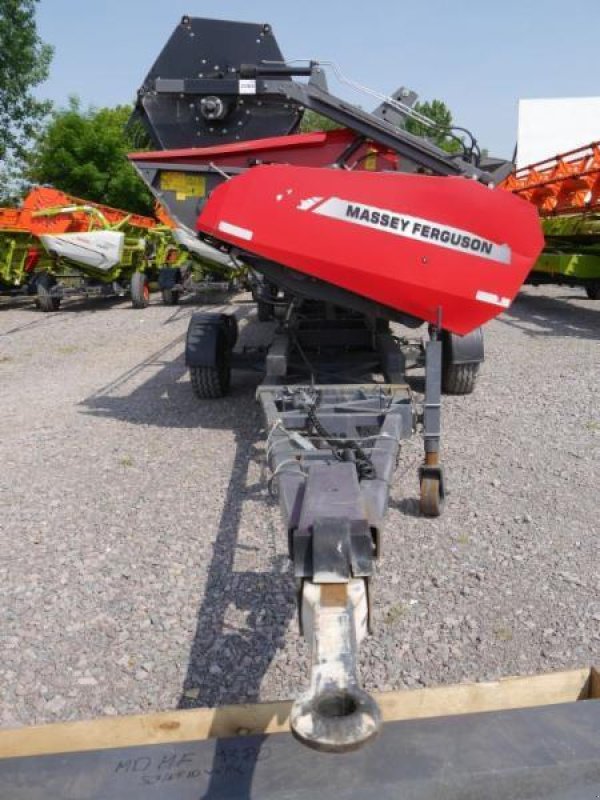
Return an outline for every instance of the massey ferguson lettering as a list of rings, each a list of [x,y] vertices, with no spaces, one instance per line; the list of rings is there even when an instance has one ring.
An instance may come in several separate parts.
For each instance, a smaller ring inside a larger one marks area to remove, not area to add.
[[[391,210],[350,202],[336,196],[302,209],[321,215],[405,237],[434,244],[442,247],[502,263],[511,263],[511,249],[505,244],[499,244],[475,235],[471,232],[463,230],[434,221],[407,215],[398,214]]]
[[[448,243],[466,250],[480,251],[489,255],[492,251],[493,244],[485,240],[456,232],[431,224],[423,224],[419,222],[413,222],[402,217],[353,205],[348,203],[345,216],[369,222],[371,225],[403,231],[410,227],[410,233],[421,238],[444,243]]]

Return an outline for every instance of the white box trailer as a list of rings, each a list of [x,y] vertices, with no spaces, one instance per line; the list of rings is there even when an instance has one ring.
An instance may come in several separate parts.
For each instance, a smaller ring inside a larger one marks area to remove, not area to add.
[[[526,99],[519,99],[517,153],[517,169],[600,140],[600,96],[597,97],[573,97]]]

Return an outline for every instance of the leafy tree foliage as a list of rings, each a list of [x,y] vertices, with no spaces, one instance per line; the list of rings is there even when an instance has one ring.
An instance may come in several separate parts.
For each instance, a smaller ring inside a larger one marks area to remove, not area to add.
[[[341,127],[339,124],[324,116],[314,111],[308,109],[304,111],[300,127],[300,132],[305,133],[316,131],[326,131],[335,129]]]
[[[53,51],[49,45],[43,43],[37,32],[35,20],[35,10],[38,0],[0,0],[0,161],[12,156],[18,157],[22,155],[29,139],[33,136],[37,127],[49,110],[50,104],[36,99],[30,91],[47,78]]]
[[[458,152],[461,148],[460,141],[449,136],[448,132],[453,124],[452,112],[443,101],[435,99],[431,101],[421,102],[417,101],[414,106],[414,110],[426,117],[436,124],[435,129],[409,117],[405,126],[410,133],[427,138],[440,147],[450,153]]]
[[[443,101],[435,99],[431,101],[415,102],[414,110],[436,123],[434,128],[410,118],[406,122],[406,129],[415,135],[426,137],[448,152],[453,153],[460,151],[462,147],[460,137],[448,134],[453,122],[452,113]],[[340,127],[337,123],[311,110],[305,110],[300,128],[300,132],[308,132],[318,130],[330,130]]]
[[[55,112],[50,123],[41,135],[30,161],[29,177],[36,183],[50,184],[56,188],[76,196],[143,214],[152,213],[153,199],[126,158],[128,152],[141,149],[138,131],[130,131],[126,127],[132,108],[126,105],[108,108],[82,110],[78,99],[72,98],[68,108]]]

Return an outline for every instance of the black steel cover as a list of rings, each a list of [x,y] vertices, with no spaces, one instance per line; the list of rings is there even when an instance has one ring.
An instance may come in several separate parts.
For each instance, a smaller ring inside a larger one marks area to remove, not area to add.
[[[270,61],[279,62],[284,60],[270,25],[189,17],[185,16],[176,28],[139,89],[134,119],[141,119],[157,149],[174,149],[289,134],[298,124],[302,115],[297,105],[279,96],[252,92],[253,83],[260,89],[263,82],[240,78],[240,67],[246,64],[255,65]]]

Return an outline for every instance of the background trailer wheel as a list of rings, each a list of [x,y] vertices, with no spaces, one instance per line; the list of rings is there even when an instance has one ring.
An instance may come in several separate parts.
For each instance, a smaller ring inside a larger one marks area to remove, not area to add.
[[[161,292],[162,300],[164,305],[171,306],[177,305],[180,300],[180,293],[177,289],[171,288],[164,288]]]
[[[273,308],[271,304],[263,300],[259,300],[257,303],[257,317],[260,322],[266,322],[270,321],[273,317]]]
[[[183,275],[181,269],[172,267],[163,266],[159,271],[158,278],[158,285],[161,292],[162,300],[165,305],[172,306],[179,303],[183,290]]]
[[[257,317],[260,322],[267,322],[275,319],[275,306],[279,292],[278,286],[262,279],[254,285],[252,292],[257,305]]]
[[[147,276],[141,272],[137,271],[132,274],[130,289],[132,305],[135,308],[146,308],[149,304],[150,297],[149,282]]]
[[[36,305],[42,312],[53,312],[59,310],[61,302],[61,297],[52,293],[53,288],[56,286],[57,282],[55,278],[45,273],[38,276],[36,282],[36,293],[37,291]]]
[[[600,300],[600,281],[594,281],[589,283],[585,287],[586,293],[588,298],[594,300]]]

